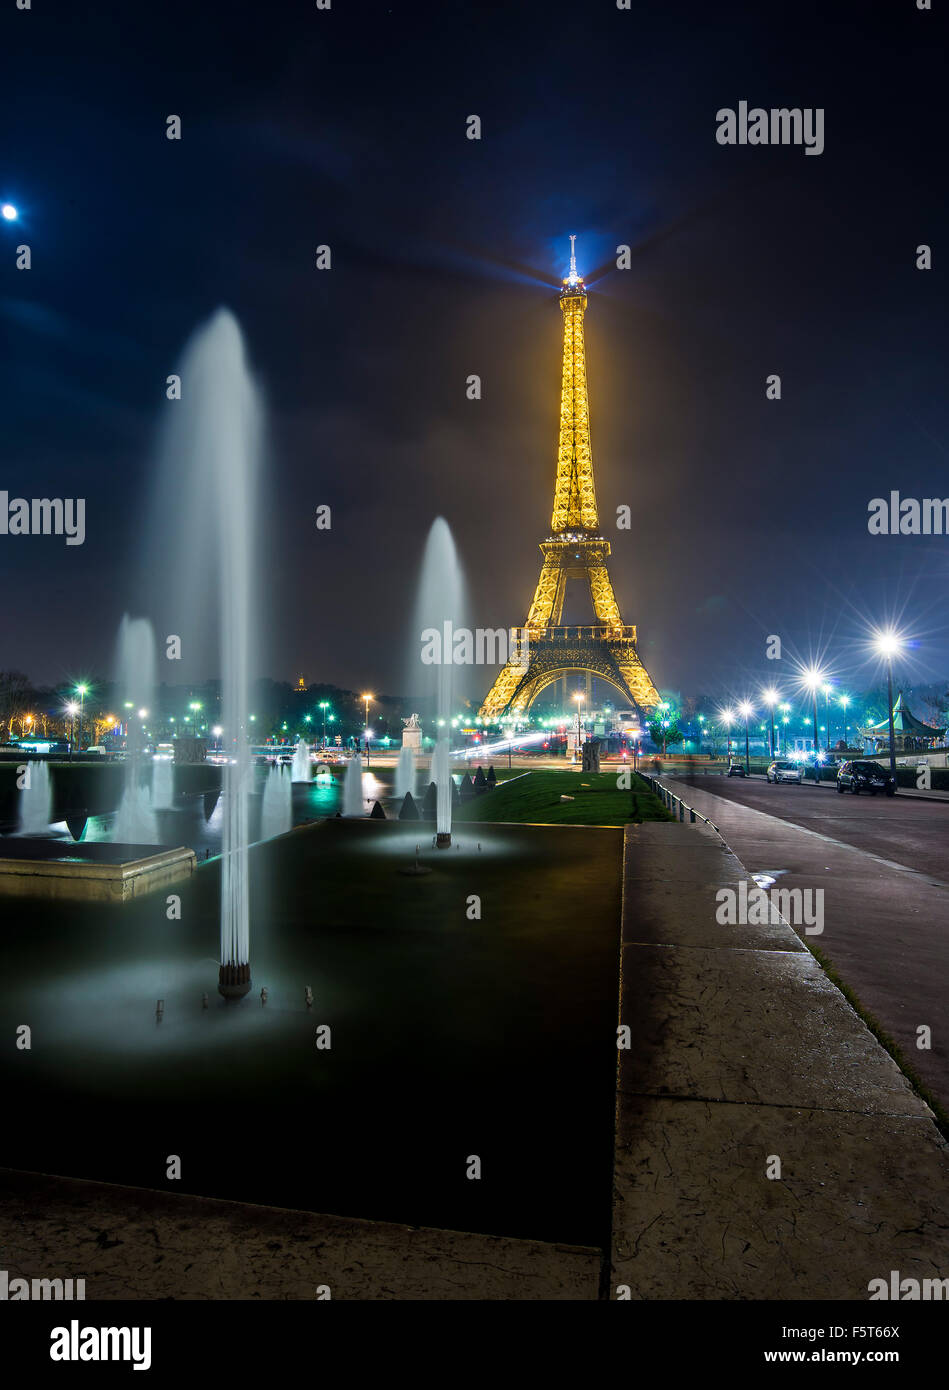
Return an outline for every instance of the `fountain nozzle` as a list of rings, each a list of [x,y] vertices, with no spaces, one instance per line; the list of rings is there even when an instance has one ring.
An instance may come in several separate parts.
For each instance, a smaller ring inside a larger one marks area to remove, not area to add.
[[[251,989],[251,979],[249,962],[241,965],[230,963],[221,965],[219,971],[219,993],[227,1000],[243,998]]]

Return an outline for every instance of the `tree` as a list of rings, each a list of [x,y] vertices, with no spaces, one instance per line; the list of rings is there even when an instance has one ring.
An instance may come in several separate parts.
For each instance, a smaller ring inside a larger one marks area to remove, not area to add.
[[[683,734],[680,727],[678,714],[671,714],[666,720],[655,718],[647,723],[646,728],[653,743],[658,747],[669,747],[683,742]]]
[[[21,671],[0,671],[0,729],[6,728],[12,737],[12,722],[21,718],[29,709],[33,694],[29,678]]]

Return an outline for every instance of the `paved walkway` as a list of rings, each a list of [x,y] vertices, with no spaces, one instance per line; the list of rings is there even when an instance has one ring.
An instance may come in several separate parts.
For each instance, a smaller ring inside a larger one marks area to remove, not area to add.
[[[824,890],[824,932],[811,939],[867,1010],[887,1032],[945,1110],[949,1111],[949,942],[949,889],[945,880],[835,838],[829,821],[826,834],[690,785],[670,779],[669,787],[713,821],[748,872],[776,877],[778,887]],[[917,1046],[919,1026],[931,1029],[931,1048],[922,1050]],[[787,810],[794,813],[797,803],[787,800]]]
[[[743,867],[715,833],[698,825],[657,823],[627,827],[620,1022],[631,1026],[631,1048],[619,1052],[611,1296],[639,1299],[867,1299],[869,1281],[897,1268],[903,1278],[949,1274],[949,1151],[925,1106],[788,925],[724,926],[716,921],[716,890],[749,881]]]

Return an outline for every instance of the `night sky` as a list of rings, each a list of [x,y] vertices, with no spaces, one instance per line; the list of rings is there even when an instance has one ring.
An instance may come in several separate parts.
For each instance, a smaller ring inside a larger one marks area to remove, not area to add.
[[[763,659],[766,634],[781,634],[787,657],[819,655],[852,682],[867,625],[898,619],[915,638],[914,678],[929,681],[949,673],[946,537],[869,537],[867,503],[893,489],[917,498],[947,495],[946,134],[934,119],[945,87],[945,21],[905,0],[884,4],[614,4],[334,4],[115,3],[39,0],[25,13],[8,1],[0,17],[4,66],[0,195],[19,206],[21,222],[0,225],[0,313],[4,342],[1,486],[12,495],[87,498],[87,543],[0,537],[0,668],[19,667],[40,683],[108,673],[121,612],[157,612],[164,574],[140,575],[153,509],[155,456],[169,375],[193,329],[224,303],[238,316],[269,405],[269,447],[259,521],[266,674],[378,690],[404,690],[416,580],[427,529],[439,514],[451,524],[466,570],[472,627],[523,623],[536,580],[553,497],[561,343],[557,291],[573,234],[590,293],[586,322],[594,458],[602,527],[613,542],[612,577],[625,621],[639,624],[641,655],[662,690],[738,692],[780,672]],[[719,146],[715,111],[741,102],[825,108],[825,149]],[[182,663],[182,680],[220,674],[205,651]],[[635,530],[615,531],[616,506],[634,505]],[[933,245],[934,270],[915,269],[917,244]],[[765,377],[780,372],[784,399],[765,400]],[[13,248],[30,243],[34,269],[17,271]],[[632,269],[611,270],[620,243],[633,246]],[[332,271],[313,269],[316,246],[332,246]],[[183,140],[165,140],[165,117],[182,116]],[[315,507],[333,507],[332,531],[315,530]],[[480,374],[484,399],[467,401],[465,380]],[[465,139],[469,114],[482,117],[483,139]]]

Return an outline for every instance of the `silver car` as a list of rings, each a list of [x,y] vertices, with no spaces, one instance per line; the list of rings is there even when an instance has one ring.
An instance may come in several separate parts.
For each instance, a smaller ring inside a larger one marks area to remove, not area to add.
[[[766,780],[770,783],[788,782],[800,785],[802,781],[802,771],[800,765],[789,761],[774,760],[767,769]]]

